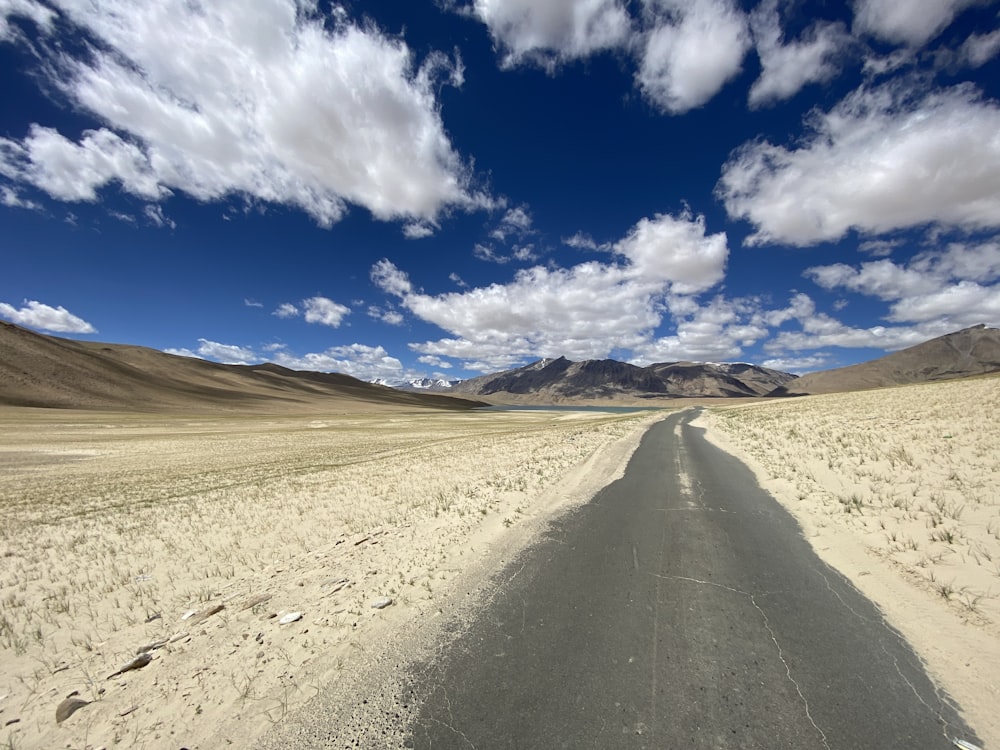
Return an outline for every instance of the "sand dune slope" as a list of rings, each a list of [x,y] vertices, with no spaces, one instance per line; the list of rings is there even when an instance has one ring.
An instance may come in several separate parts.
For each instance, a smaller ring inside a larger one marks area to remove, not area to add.
[[[193,358],[177,356],[143,347],[72,340],[39,334],[8,323],[0,323],[0,404],[24,406],[88,409],[136,410],[149,412],[186,410],[295,412],[319,409],[340,411],[370,408],[419,407],[458,409],[475,407],[477,403],[440,395],[408,393],[363,382],[347,375],[295,371],[272,364],[254,365],[226,365]]]

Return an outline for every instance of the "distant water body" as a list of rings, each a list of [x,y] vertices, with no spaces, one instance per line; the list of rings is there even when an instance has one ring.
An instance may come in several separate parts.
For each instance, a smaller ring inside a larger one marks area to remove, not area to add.
[[[624,413],[661,410],[665,407],[641,406],[608,406],[588,405],[584,406],[554,405],[493,405],[488,407],[480,407],[479,410],[500,411],[552,411],[575,412],[593,412]]]

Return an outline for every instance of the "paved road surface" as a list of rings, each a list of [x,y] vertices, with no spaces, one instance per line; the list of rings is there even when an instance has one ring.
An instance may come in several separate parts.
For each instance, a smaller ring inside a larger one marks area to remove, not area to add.
[[[413,669],[413,690],[427,697],[411,725],[410,743],[416,748],[845,748],[925,750],[952,748],[951,736],[979,743],[946,696],[936,690],[908,645],[846,580],[818,559],[790,516],[760,488],[746,466],[710,445],[690,422],[696,412],[687,409],[649,430],[623,478],[607,487],[588,504],[557,522],[548,536],[503,571],[497,595],[471,628],[436,659]]]

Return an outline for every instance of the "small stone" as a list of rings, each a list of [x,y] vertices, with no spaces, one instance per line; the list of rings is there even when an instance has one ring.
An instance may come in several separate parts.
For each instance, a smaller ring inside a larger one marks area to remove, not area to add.
[[[302,619],[303,616],[301,612],[293,612],[287,614],[283,616],[279,619],[279,625],[284,625],[292,623]]]
[[[393,604],[393,600],[388,597],[382,597],[372,602],[370,606],[374,609],[383,609]]]
[[[152,655],[148,653],[141,653],[134,659],[127,663],[106,678],[110,679],[126,672],[142,668],[148,665],[152,660]]]
[[[70,696],[60,702],[56,709],[55,714],[56,722],[60,724],[67,719],[78,710],[89,704],[91,702],[79,698]]]
[[[262,593],[250,597],[243,602],[240,607],[243,610],[249,609],[253,607],[266,602],[270,599],[272,595]]]
[[[156,650],[168,644],[168,639],[162,639],[149,643],[137,648],[136,653],[141,654]]]
[[[225,605],[221,603],[216,603],[209,606],[202,610],[198,611],[194,614],[190,616],[190,625],[194,625],[203,621],[215,614],[224,609]],[[188,619],[187,615],[181,619]]]

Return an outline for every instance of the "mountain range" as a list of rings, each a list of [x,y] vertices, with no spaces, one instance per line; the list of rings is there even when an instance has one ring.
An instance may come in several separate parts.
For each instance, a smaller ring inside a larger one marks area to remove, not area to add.
[[[492,403],[576,403],[592,401],[638,403],[675,398],[749,398],[815,394],[866,389],[981,375],[1000,371],[1000,330],[981,325],[948,334],[866,363],[798,376],[746,363],[660,363],[642,367],[609,359],[573,362],[565,358],[545,359],[518,368],[461,381],[422,379],[398,388],[364,382],[343,374],[292,370],[274,364],[230,365],[169,354],[145,347],[63,339],[0,322],[0,405],[145,411],[204,411],[309,412],[400,408],[467,409]]]
[[[727,398],[761,396],[795,379],[794,375],[745,363],[696,363],[690,362],[660,363],[642,367],[609,359],[574,362],[561,357],[556,359],[544,359],[519,368],[462,381],[450,387],[452,392],[485,397],[518,397],[554,403],[575,400],[612,400],[681,397]]]
[[[866,363],[799,376],[747,363],[709,363],[687,362],[661,363],[641,367],[612,360],[593,360],[573,362],[565,358],[543,359],[519,368],[447,383],[447,391],[498,402],[554,403],[582,400],[633,401],[660,398],[726,398],[773,397],[859,390],[980,375],[1000,370],[1000,330],[979,325],[939,337]],[[425,382],[421,387],[440,391],[443,387]]]

